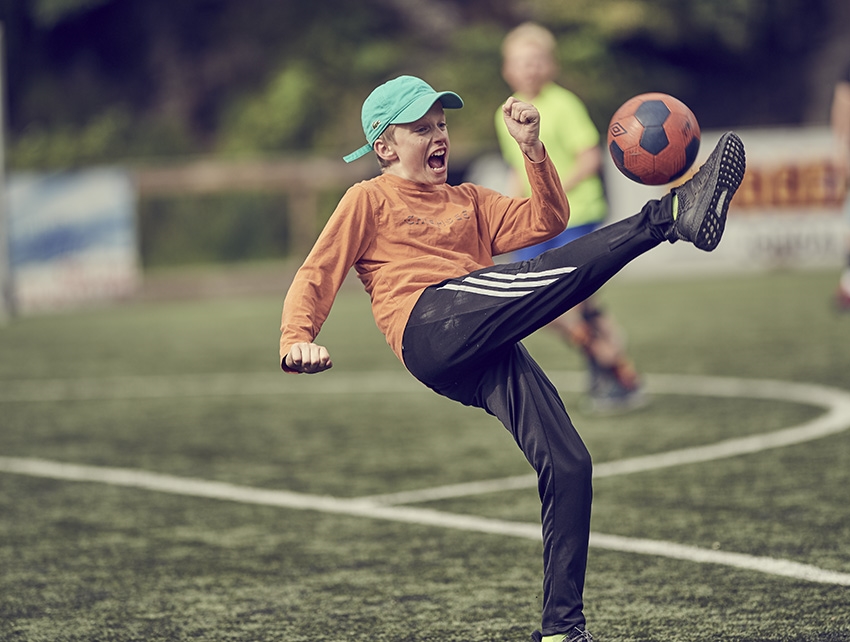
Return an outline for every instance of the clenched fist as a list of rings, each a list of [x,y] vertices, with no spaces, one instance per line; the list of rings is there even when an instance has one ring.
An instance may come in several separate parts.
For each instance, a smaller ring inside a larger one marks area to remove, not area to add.
[[[325,347],[312,343],[303,342],[292,345],[288,353],[285,357],[283,363],[286,369],[297,372],[309,374],[318,373],[330,369],[333,365],[327,349]]]
[[[522,150],[530,160],[537,162],[542,161],[545,157],[545,151],[542,143],[539,138],[540,122],[540,115],[538,111],[533,105],[521,101],[511,96],[502,106],[503,117],[509,133],[517,142]]]

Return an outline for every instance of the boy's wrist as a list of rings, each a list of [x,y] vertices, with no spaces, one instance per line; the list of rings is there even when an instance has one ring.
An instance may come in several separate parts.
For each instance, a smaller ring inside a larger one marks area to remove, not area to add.
[[[546,157],[546,152],[543,144],[539,139],[534,144],[520,144],[520,148],[524,155],[531,161],[537,163],[542,162]]]

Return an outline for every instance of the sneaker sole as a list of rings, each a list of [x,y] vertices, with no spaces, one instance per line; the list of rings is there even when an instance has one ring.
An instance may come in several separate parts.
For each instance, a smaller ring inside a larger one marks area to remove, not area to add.
[[[716,248],[719,243],[725,228],[727,212],[732,198],[743,180],[746,164],[744,147],[742,141],[736,134],[729,132],[722,137],[726,139],[722,144],[721,158],[717,165],[714,189],[712,193],[710,202],[706,208],[701,208],[705,213],[699,224],[693,243],[698,248],[705,251],[711,251]]]

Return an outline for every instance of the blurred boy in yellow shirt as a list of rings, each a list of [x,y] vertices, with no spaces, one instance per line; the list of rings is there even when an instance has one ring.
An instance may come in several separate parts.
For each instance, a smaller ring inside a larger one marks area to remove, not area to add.
[[[541,138],[545,140],[549,155],[558,171],[570,204],[571,216],[568,228],[561,234],[546,242],[528,247],[513,254],[511,260],[528,260],[549,249],[561,246],[594,230],[603,223],[607,215],[607,204],[600,175],[602,162],[599,133],[582,101],[573,93],[554,82],[558,72],[555,37],[549,30],[535,23],[524,23],[510,32],[502,43],[503,65],[502,74],[517,99],[534,104],[541,115]],[[569,343],[578,347],[586,358],[589,374],[589,404],[591,410],[602,412],[630,410],[646,403],[635,368],[626,354],[624,338],[609,314],[605,313],[593,297],[549,323],[548,327]],[[511,196],[527,196],[530,192],[521,154],[509,134],[499,111],[496,115],[496,130],[503,157],[512,169]]]

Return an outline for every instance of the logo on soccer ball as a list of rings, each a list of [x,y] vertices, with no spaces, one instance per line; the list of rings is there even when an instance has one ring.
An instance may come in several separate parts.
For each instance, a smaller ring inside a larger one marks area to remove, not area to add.
[[[618,123],[613,123],[610,128],[610,132],[611,136],[615,137],[626,133],[628,131]]]

